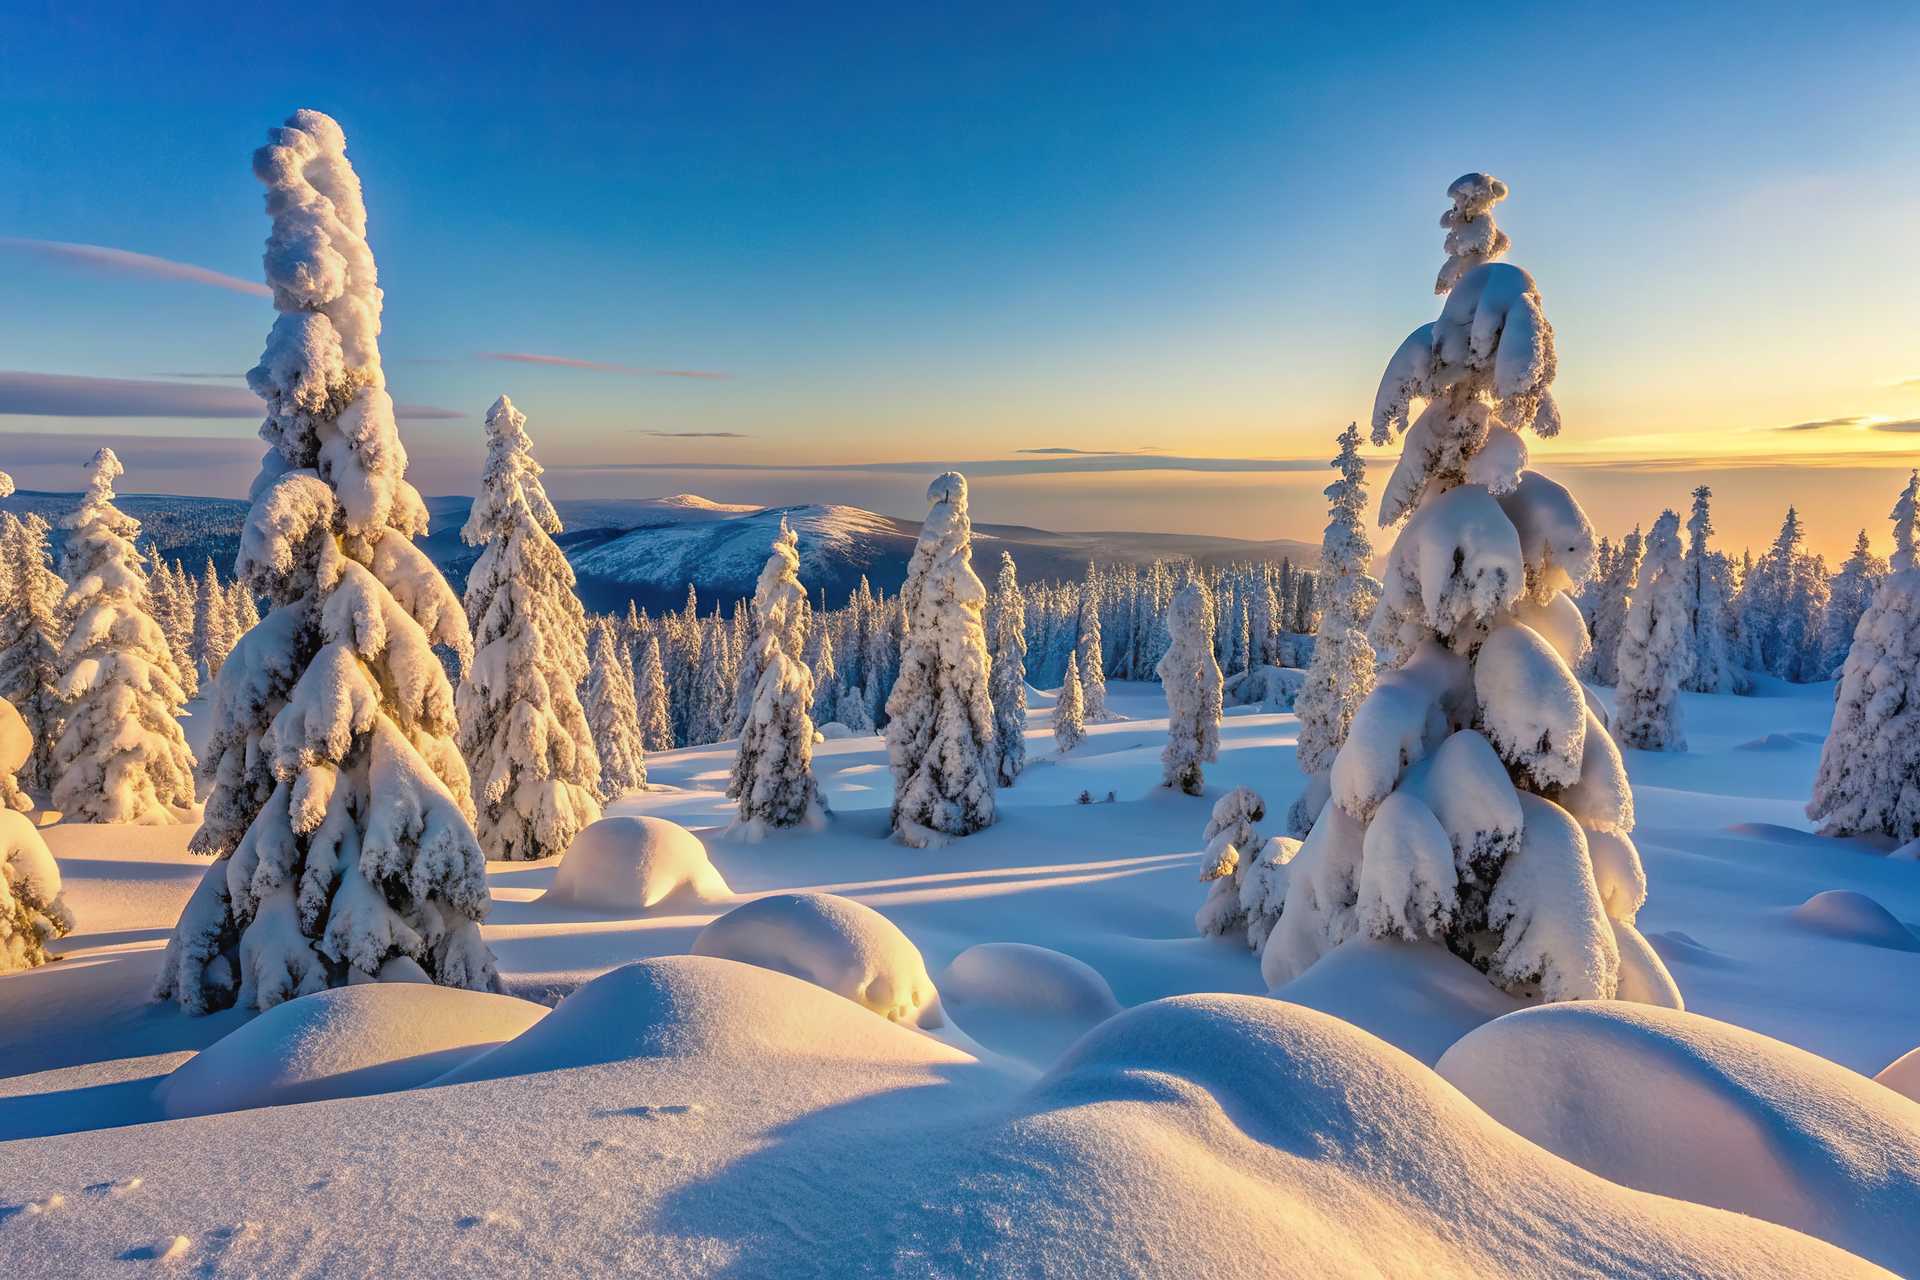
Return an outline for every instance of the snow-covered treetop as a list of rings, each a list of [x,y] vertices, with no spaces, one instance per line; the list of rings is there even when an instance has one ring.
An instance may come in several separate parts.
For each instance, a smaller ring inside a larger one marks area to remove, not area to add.
[[[967,510],[967,484],[963,474],[956,472],[947,472],[935,478],[930,484],[928,490],[928,502],[934,505],[955,504],[963,515]]]
[[[1894,523],[1894,537],[1895,549],[1888,564],[1893,572],[1904,572],[1916,568],[1915,543],[1916,508],[1920,506],[1920,469],[1910,473],[1910,477],[1890,515]]]
[[[1441,215],[1440,225],[1448,231],[1445,244],[1449,257],[1437,276],[1434,293],[1443,295],[1453,288],[1470,268],[1503,257],[1510,246],[1509,237],[1496,226],[1492,214],[1493,206],[1508,196],[1507,185],[1488,174],[1473,172],[1456,179],[1447,190],[1452,206]]]
[[[915,612],[924,605],[953,600],[978,607],[986,602],[985,586],[972,569],[967,550],[971,540],[967,482],[962,474],[952,471],[938,476],[928,487],[930,507],[909,571],[909,581],[902,594],[911,627],[920,624]],[[924,572],[917,580],[920,592],[911,599],[904,598],[917,579],[912,569],[918,565]]]
[[[779,639],[783,652],[796,661],[800,660],[802,614],[807,604],[806,593],[798,578],[800,559],[797,548],[797,535],[783,516],[771,548],[771,552],[758,581],[754,601],[754,615],[761,635],[772,635]]]
[[[550,534],[559,532],[562,526],[540,480],[544,470],[533,456],[530,437],[525,433],[526,418],[503,393],[486,414],[488,452],[480,493],[473,503],[461,536],[469,546],[486,544],[495,526],[525,520]]]
[[[0,498],[11,496],[15,491],[15,484],[11,476],[4,472],[0,472]]]
[[[260,435],[273,447],[251,494],[256,499],[288,471],[313,471],[330,487],[339,511],[310,509],[323,505],[317,492],[293,503],[294,533],[310,534],[314,521],[336,522],[350,535],[374,540],[388,526],[410,538],[426,530],[426,508],[404,476],[407,460],[396,427],[378,351],[382,297],[366,235],[366,214],[357,177],[345,156],[345,138],[336,121],[318,112],[302,109],[269,134],[269,143],[254,154],[254,172],[267,187],[266,206],[273,223],[263,261],[278,318],[248,383],[269,407]],[[244,546],[239,568],[272,593],[277,557],[251,562]]]

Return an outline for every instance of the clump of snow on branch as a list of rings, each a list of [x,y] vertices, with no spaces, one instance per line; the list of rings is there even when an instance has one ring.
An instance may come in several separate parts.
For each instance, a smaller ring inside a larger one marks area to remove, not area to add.
[[[1391,664],[1352,716],[1303,845],[1281,853],[1281,913],[1262,952],[1262,973],[1272,987],[1287,983],[1349,940],[1389,937],[1445,945],[1513,995],[1550,1000],[1615,997],[1668,999],[1672,981],[1631,923],[1644,897],[1644,877],[1630,839],[1633,807],[1618,753],[1572,670],[1585,653],[1585,626],[1571,595],[1595,566],[1592,527],[1567,489],[1526,469],[1522,430],[1550,436],[1560,426],[1549,388],[1556,368],[1552,333],[1530,275],[1496,260],[1509,247],[1490,217],[1507,188],[1487,175],[1470,174],[1452,187],[1442,317],[1411,335],[1388,365],[1377,403],[1374,440],[1382,445],[1404,430],[1403,452],[1383,500],[1382,524],[1402,523],[1370,630]],[[1622,950],[1633,955],[1632,980],[1623,979]]]
[[[1618,686],[1613,725],[1621,744],[1649,750],[1685,751],[1678,695],[1693,660],[1686,596],[1685,568],[1680,544],[1678,515],[1669,509],[1658,518],[1650,531],[1617,656]]]
[[[113,450],[102,448],[87,465],[87,488],[77,509],[61,521],[68,531],[61,572],[69,586],[60,608],[66,636],[59,658],[63,727],[52,753],[53,806],[84,822],[180,822],[194,803],[194,760],[177,721],[187,699],[167,638],[153,617],[151,592],[136,541],[141,526],[114,506],[113,483],[124,471]]]
[[[993,762],[995,754],[993,713],[989,690],[990,661],[983,623],[986,589],[971,567],[971,530],[965,478],[951,471],[936,478],[927,491],[931,507],[910,561],[900,597],[908,631],[897,676],[888,699],[885,735],[894,781],[891,828],[903,842],[919,848],[980,830],[995,821]]]
[[[825,822],[825,811],[812,769],[814,687],[812,673],[788,646],[796,646],[807,595],[798,578],[797,536],[783,518],[758,584],[754,601],[755,634],[746,665],[758,672],[752,700],[740,730],[740,743],[727,795],[738,800],[737,826],[749,839],[760,839],[767,831],[804,825],[817,828]]]
[[[488,450],[480,491],[462,531],[463,542],[483,549],[469,574],[464,602],[475,651],[457,691],[458,744],[476,781],[476,834],[490,857],[534,860],[565,851],[580,830],[599,818],[600,764],[577,692],[587,674],[585,616],[575,591],[575,573],[551,537],[563,527],[543,487],[523,414],[503,394],[485,415]]]
[[[427,530],[426,507],[411,484],[377,348],[381,305],[360,189],[336,122],[305,109],[274,130],[253,159],[273,225],[264,260],[277,318],[248,384],[267,404],[261,435],[269,446],[254,484],[235,570],[246,591],[269,598],[273,610],[238,641],[214,684],[207,769],[211,791],[193,849],[216,859],[181,914],[155,992],[196,1014],[235,1005],[262,1009],[311,991],[366,980],[428,981],[476,990],[498,990],[495,963],[478,930],[489,903],[484,856],[474,835],[468,772],[455,745],[454,694],[437,648],[464,662],[472,653],[462,603],[412,540]]]
[[[1204,764],[1217,760],[1222,703],[1222,677],[1215,655],[1211,605],[1198,581],[1189,581],[1174,593],[1167,615],[1169,646],[1157,669],[1167,698],[1169,714],[1168,742],[1162,753],[1163,785],[1193,795],[1201,795],[1204,785]]]
[[[1920,507],[1920,472],[1913,472],[1893,508],[1894,548],[1888,575],[1858,623],[1844,663],[1832,721],[1806,812],[1827,835],[1883,834],[1905,843],[1920,836],[1920,564],[1916,560],[1916,509]]]

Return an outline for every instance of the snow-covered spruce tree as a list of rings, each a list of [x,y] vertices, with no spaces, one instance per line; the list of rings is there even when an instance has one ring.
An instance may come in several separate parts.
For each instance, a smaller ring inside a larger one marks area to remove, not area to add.
[[[150,543],[150,556],[153,566],[149,581],[152,615],[166,637],[180,685],[187,699],[199,696],[197,668],[193,658],[194,587],[177,561],[169,563],[161,555],[157,546]]]
[[[825,624],[825,612],[817,615],[823,622],[816,629],[817,637],[810,669],[815,688],[814,702],[810,714],[816,725],[834,722],[838,717],[838,677],[831,628]]]
[[[737,826],[748,839],[759,839],[769,830],[805,825],[816,828],[824,824],[825,812],[812,770],[814,727],[809,712],[814,700],[812,676],[797,651],[801,643],[798,631],[808,602],[798,578],[799,560],[796,538],[784,520],[759,579],[754,599],[755,635],[741,670],[758,672],[753,698],[741,726],[739,747],[727,795],[738,800]]]
[[[770,623],[758,610],[758,586],[752,622],[754,635],[740,661],[729,736],[739,735],[756,700],[764,661],[771,650],[758,643],[763,634],[772,634],[780,652],[795,662],[805,664],[807,614],[805,592],[801,590],[796,604]],[[796,584],[799,559],[796,533],[783,515],[776,537],[773,554],[763,569],[760,585],[766,584],[766,574],[775,570],[775,560],[792,559]],[[782,555],[783,544],[788,554]]]
[[[253,592],[242,582],[236,580],[229,584],[229,597],[235,622],[233,630],[235,642],[260,622],[260,616]]]
[[[1683,569],[1684,594],[1687,611],[1687,645],[1692,657],[1680,688],[1693,692],[1712,693],[1733,693],[1736,683],[1728,644],[1729,604],[1707,540],[1713,531],[1710,512],[1711,488],[1703,484],[1692,491],[1693,502],[1687,524],[1688,540]]]
[[[1818,645],[1819,655],[1815,670],[1830,676],[1838,673],[1843,665],[1859,621],[1868,609],[1878,585],[1888,572],[1887,562],[1873,554],[1866,532],[1863,528],[1859,533],[1853,552],[1832,580]]]
[[[688,699],[689,715],[688,745],[701,745],[724,741],[731,726],[733,692],[726,675],[728,631],[716,616],[699,626],[698,661],[690,675],[692,686]]]
[[[64,704],[59,694],[60,655],[64,639],[58,614],[66,587],[48,565],[47,524],[32,512],[20,520],[9,513],[0,518],[0,560],[7,566],[8,596],[0,613],[0,695],[19,712],[32,739],[31,751],[18,776],[21,785],[34,792],[47,793],[54,783],[53,750],[64,729]]]
[[[1216,801],[1204,830],[1201,881],[1210,886],[1195,919],[1196,927],[1203,936],[1224,936],[1244,933],[1248,919],[1240,901],[1240,874],[1263,846],[1256,827],[1266,817],[1265,801],[1253,790],[1243,786],[1231,789]]]
[[[636,685],[638,711],[644,749],[649,752],[672,750],[675,745],[671,721],[669,693],[666,684],[659,635],[650,635],[647,640]]]
[[[264,261],[278,316],[248,384],[267,404],[261,435],[268,444],[241,536],[236,576],[273,603],[268,617],[238,640],[212,696],[206,817],[191,847],[216,859],[186,906],[166,953],[155,994],[196,1013],[233,1006],[263,1009],[302,994],[359,980],[429,981],[467,989],[498,990],[498,972],[478,927],[489,905],[484,856],[474,835],[468,771],[455,745],[455,697],[435,644],[470,657],[470,636],[460,601],[412,539],[427,530],[426,508],[410,483],[377,346],[381,305],[358,180],[347,159],[340,127],[325,114],[297,111],[253,157],[273,224]]]
[[[215,678],[233,644],[235,623],[230,593],[220,582],[216,568],[210,555],[200,578],[196,595],[192,651],[193,660],[206,671],[209,680]]]
[[[1084,692],[1079,670],[1077,653],[1069,652],[1067,665],[1051,716],[1051,727],[1054,737],[1057,754],[1064,755],[1079,745],[1085,738]]]
[[[1339,455],[1331,462],[1339,477],[1323,491],[1329,500],[1329,521],[1323,535],[1321,565],[1327,584],[1314,652],[1294,707],[1300,722],[1296,758],[1299,767],[1312,781],[1289,809],[1288,826],[1294,836],[1305,836],[1326,797],[1326,775],[1356,711],[1374,684],[1375,653],[1364,632],[1378,595],[1378,584],[1367,572],[1374,552],[1362,520],[1366,503],[1364,460],[1359,456],[1360,432],[1352,422],[1339,438]]]
[[[1026,755],[1025,733],[1027,717],[1026,606],[1011,553],[1003,550],[990,608],[993,649],[989,688],[993,712],[998,786],[1012,787],[1024,767]]]
[[[1920,506],[1920,470],[1912,473],[1893,510],[1894,546],[1888,573],[1859,622],[1843,667],[1832,722],[1806,813],[1826,835],[1882,834],[1907,843],[1920,836],[1920,561],[1916,557],[1916,511]]]
[[[1647,750],[1684,751],[1686,747],[1677,695],[1694,659],[1690,642],[1686,573],[1679,537],[1679,517],[1669,509],[1657,519],[1645,541],[1645,551],[1617,654],[1618,686],[1612,726],[1620,744]]]
[[[68,533],[61,564],[68,586],[60,608],[66,637],[59,660],[64,727],[52,753],[52,806],[81,821],[167,823],[184,820],[195,800],[194,761],[177,719],[187,699],[165,635],[151,613],[152,600],[136,540],[140,524],[114,506],[113,482],[124,470],[112,450],[102,448],[87,465],[88,486],[79,507],[61,521]]]
[[[1191,580],[1174,592],[1168,608],[1169,645],[1157,668],[1167,700],[1169,717],[1168,740],[1162,754],[1164,786],[1200,796],[1204,786],[1204,764],[1217,759],[1222,705],[1222,678],[1214,653],[1211,613],[1202,585]]]
[[[37,828],[21,814],[0,808],[0,973],[39,966],[48,960],[47,944],[70,933],[76,922],[62,895],[62,884],[58,866]]]
[[[1262,975],[1277,988],[1350,939],[1393,936],[1445,945],[1511,993],[1553,999],[1614,997],[1678,1003],[1670,978],[1631,924],[1646,888],[1631,841],[1632,803],[1620,754],[1590,709],[1570,667],[1583,643],[1582,619],[1568,594],[1592,568],[1593,531],[1568,490],[1526,469],[1522,429],[1553,436],[1561,425],[1550,392],[1556,365],[1553,337],[1532,278],[1517,267],[1487,259],[1460,271],[1437,320],[1414,331],[1387,366],[1376,403],[1373,438],[1382,445],[1404,431],[1403,455],[1385,490],[1383,525],[1405,520],[1390,554],[1375,624],[1387,631],[1398,660],[1363,703],[1331,768],[1331,794],[1303,845],[1283,866],[1283,912],[1262,952]],[[1448,225],[1456,234],[1485,218],[1506,188],[1486,175],[1470,174],[1453,184]],[[1473,243],[1500,244],[1488,225]]]
[[[455,693],[458,744],[472,774],[476,794],[475,834],[489,856],[509,860],[533,860],[565,852],[578,832],[601,816],[596,793],[601,769],[577,692],[587,673],[585,619],[571,567],[550,536],[563,528],[542,484],[523,414],[502,394],[486,413],[487,457],[479,491],[460,534],[465,543],[482,549],[468,576],[464,604],[475,652]]]
[[[647,777],[644,747],[632,674],[624,649],[606,618],[595,618],[589,631],[587,680],[582,693],[582,704],[600,766],[597,794],[603,802],[645,789]]]
[[[993,712],[988,689],[990,661],[982,622],[987,590],[971,567],[971,531],[965,478],[951,471],[936,478],[927,490],[931,508],[909,563],[900,598],[906,621],[906,635],[897,676],[887,700],[886,742],[895,783],[891,826],[896,837],[912,847],[926,847],[985,828],[995,820]]]
[[[1609,572],[1597,595],[1587,673],[1596,684],[1612,687],[1618,683],[1617,655],[1631,605],[1633,586],[1638,579],[1644,551],[1644,538],[1638,526],[1619,543],[1610,562]]]
[[[1092,582],[1091,566],[1089,572],[1089,585],[1081,606],[1077,652],[1081,686],[1087,720],[1098,723],[1114,718],[1108,708],[1105,669],[1105,648],[1100,619],[1099,595]]]

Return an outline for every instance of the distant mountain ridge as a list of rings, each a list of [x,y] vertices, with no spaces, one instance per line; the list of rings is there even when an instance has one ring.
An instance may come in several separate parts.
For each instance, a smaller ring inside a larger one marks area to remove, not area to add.
[[[682,604],[690,582],[704,605],[730,603],[752,592],[781,518],[789,520],[799,536],[802,580],[815,597],[824,589],[831,604],[841,604],[864,574],[876,590],[898,591],[921,524],[834,503],[771,507],[721,503],[691,493],[644,499],[559,499],[554,502],[566,529],[558,538],[579,578],[581,598],[591,610],[623,610],[630,600],[653,611]],[[1290,559],[1301,565],[1318,563],[1318,546],[1293,540],[1256,541],[1197,535],[1131,532],[1053,532],[1024,526],[976,524],[975,569],[991,582],[1003,549],[1012,552],[1025,582],[1066,580],[1081,577],[1089,561],[1145,564],[1156,558],[1190,557],[1201,564]],[[230,571],[248,504],[240,500],[136,494],[117,499],[124,511],[143,522],[142,545],[151,539],[169,559],[178,558],[197,572],[210,554],[224,573]],[[460,589],[479,551],[462,543],[459,532],[472,505],[469,496],[427,498],[431,529],[420,545]],[[79,494],[23,490],[0,502],[0,510],[37,511],[53,522],[77,505]]]

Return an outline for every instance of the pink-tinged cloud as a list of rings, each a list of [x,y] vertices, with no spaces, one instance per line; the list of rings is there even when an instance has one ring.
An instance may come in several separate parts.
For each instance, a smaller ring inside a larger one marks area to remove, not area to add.
[[[263,401],[244,388],[142,379],[120,379],[0,370],[0,415],[87,418],[259,419],[264,413]],[[414,420],[460,420],[471,415],[427,405],[395,404],[396,418]]]
[[[484,360],[567,368],[632,376],[652,376],[710,380],[724,380],[732,376],[724,372],[680,369],[653,369],[547,354],[516,352],[479,352],[478,357]]]
[[[110,272],[207,285],[239,293],[263,297],[272,296],[267,285],[188,264],[136,252],[102,246],[14,237],[0,237],[0,247]]]

